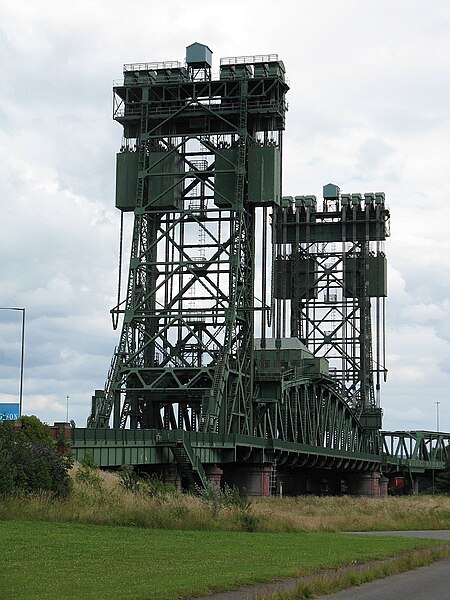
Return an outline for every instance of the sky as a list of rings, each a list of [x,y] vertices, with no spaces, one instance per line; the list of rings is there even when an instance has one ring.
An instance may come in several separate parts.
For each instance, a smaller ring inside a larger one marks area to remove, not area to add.
[[[331,181],[348,193],[384,191],[391,214],[391,236],[385,246],[389,265],[387,312],[387,365],[390,373],[381,393],[385,430],[435,430],[450,431],[450,202],[447,196],[450,174],[450,3],[446,0],[300,0],[225,2],[198,0],[157,3],[135,0],[124,3],[114,0],[3,0],[0,7],[0,57],[2,68],[0,108],[0,307],[26,307],[23,414],[34,414],[48,423],[70,419],[84,427],[94,390],[103,388],[119,332],[112,329],[109,311],[116,304],[120,215],[114,207],[115,155],[121,144],[122,127],[112,120],[112,84],[121,77],[123,63],[184,60],[186,46],[196,41],[207,45],[213,50],[213,71],[218,72],[220,57],[276,53],[284,61],[291,88],[287,96],[289,107],[283,150],[283,195],[322,194],[322,186]],[[21,336],[21,312],[0,309],[0,402],[17,402],[19,395]]]

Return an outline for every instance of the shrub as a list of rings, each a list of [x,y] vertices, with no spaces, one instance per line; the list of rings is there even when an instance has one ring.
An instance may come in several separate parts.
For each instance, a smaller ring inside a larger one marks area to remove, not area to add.
[[[154,497],[173,496],[177,494],[176,488],[173,484],[165,483],[161,478],[154,474],[150,476],[145,474],[141,475],[130,465],[124,465],[118,472],[119,480],[121,487],[130,492],[137,494],[142,494]]]
[[[100,492],[102,491],[102,483],[101,478],[99,472],[99,466],[95,463],[92,453],[86,453],[84,457],[80,461],[79,467],[75,474],[75,480],[88,486]]]
[[[132,465],[123,465],[118,472],[119,480],[120,484],[124,489],[133,493],[137,493],[142,491],[142,481],[134,469]]]
[[[144,480],[145,492],[151,497],[177,496],[178,492],[174,484],[164,482],[161,478],[156,475],[152,475]]]
[[[20,419],[22,433],[32,444],[38,444],[50,447],[54,447],[54,441],[49,427],[32,414],[31,416],[22,416]]]
[[[24,429],[14,430],[11,423],[2,423],[0,427],[0,496],[41,491],[47,491],[58,497],[67,497],[70,491],[70,479],[68,473],[68,466],[65,460],[58,452],[50,434],[49,428],[42,423],[35,417],[21,417],[25,424]]]
[[[196,488],[197,494],[209,509],[214,518],[218,516],[221,509],[226,509],[231,510],[236,522],[241,530],[249,532],[253,532],[257,531],[261,523],[261,518],[252,511],[252,505],[251,501],[244,492],[235,487],[231,487],[227,484],[224,485],[223,489],[219,489],[209,483],[206,488]]]
[[[247,511],[251,508],[251,501],[247,496],[246,492],[239,490],[237,487],[233,486],[232,487],[225,483],[222,493],[223,501],[226,506],[232,506],[238,508],[242,510]]]
[[[252,533],[258,530],[261,520],[259,516],[248,510],[241,509],[237,514],[237,520],[242,530],[248,532]]]

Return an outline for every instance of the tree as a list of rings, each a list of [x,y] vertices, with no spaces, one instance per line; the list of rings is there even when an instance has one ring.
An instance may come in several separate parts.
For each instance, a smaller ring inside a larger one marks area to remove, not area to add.
[[[41,421],[36,416],[33,415],[29,416],[22,416],[20,420],[21,424],[21,431],[31,443],[44,445],[50,447],[54,446],[54,442],[51,433],[50,427]]]
[[[22,417],[23,429],[14,430],[11,422],[0,422],[0,496],[4,496],[19,493],[27,493],[39,491],[47,491],[60,498],[67,497],[70,491],[70,479],[68,473],[69,462],[58,451],[56,445],[51,436],[50,429],[36,417]]]

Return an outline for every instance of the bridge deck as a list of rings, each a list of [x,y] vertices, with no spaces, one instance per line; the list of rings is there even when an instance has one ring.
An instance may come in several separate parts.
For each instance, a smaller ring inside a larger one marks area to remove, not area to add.
[[[407,469],[419,473],[429,469],[442,470],[450,456],[449,448],[450,434],[427,432],[382,432],[383,446],[384,450],[382,455],[342,451],[337,449],[248,436],[192,432],[181,430],[144,430],[76,428],[72,430],[72,448],[75,459],[79,460],[89,452],[100,467],[117,467],[123,465],[151,465],[172,463],[174,459],[171,449],[177,442],[189,443],[202,464],[222,464],[238,462],[260,463],[287,462],[291,466],[334,468],[366,471],[381,470],[388,472]]]

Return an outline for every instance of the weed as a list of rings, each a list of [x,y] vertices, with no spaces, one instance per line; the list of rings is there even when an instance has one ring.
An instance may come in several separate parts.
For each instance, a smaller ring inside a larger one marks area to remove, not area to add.
[[[134,469],[132,465],[125,465],[118,471],[119,483],[125,490],[133,493],[137,493],[141,491],[142,487],[142,482],[138,475]]]
[[[239,523],[242,530],[248,532],[254,532],[258,530],[261,521],[260,517],[249,511],[245,510],[240,510],[237,514],[238,523]]]
[[[316,497],[248,499],[235,489],[226,487],[220,492],[214,488],[197,495],[178,493],[174,486],[165,483],[156,477],[138,478],[137,482],[134,475],[100,471],[89,454],[82,464],[77,463],[70,472],[74,490],[64,501],[55,501],[47,494],[31,495],[20,500],[6,498],[0,501],[0,518],[23,518],[56,521],[128,525],[137,524],[141,527],[169,529],[187,529],[272,532],[297,532],[320,531],[325,532],[357,530],[450,529],[450,496],[393,497],[385,499],[369,499],[349,497]]]
[[[175,485],[168,483],[164,482],[161,478],[156,475],[152,475],[152,476],[145,479],[145,483],[144,488],[145,492],[151,497],[158,497],[162,498],[167,496],[172,497],[177,496],[178,493]]]
[[[90,453],[86,453],[85,457],[80,461],[79,466],[75,473],[75,480],[99,492],[102,492],[102,481],[99,473],[99,469]]]

